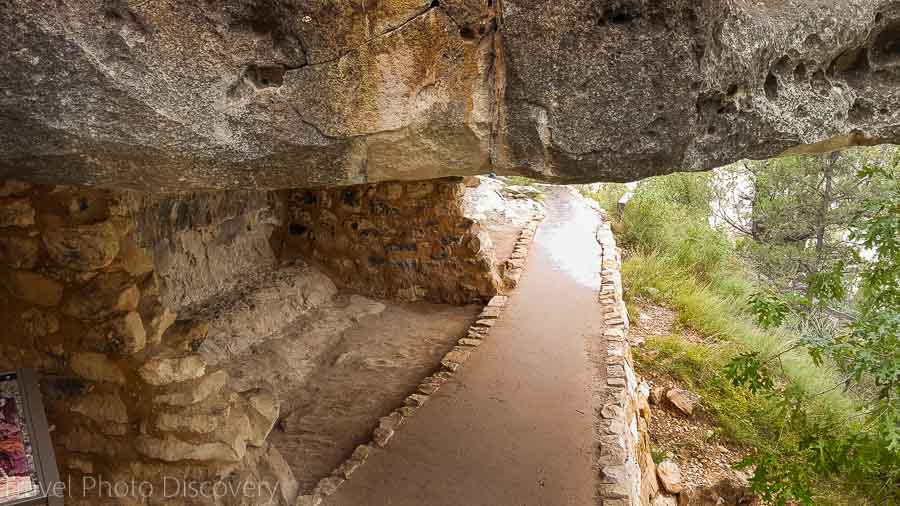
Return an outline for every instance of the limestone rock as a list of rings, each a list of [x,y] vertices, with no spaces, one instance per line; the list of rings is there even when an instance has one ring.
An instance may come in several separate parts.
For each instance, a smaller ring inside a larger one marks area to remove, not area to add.
[[[231,407],[227,401],[221,402],[214,398],[211,401],[192,405],[177,411],[161,411],[156,414],[154,425],[158,430],[166,432],[185,432],[193,434],[208,434],[218,429],[223,421],[229,417]]]
[[[676,497],[664,495],[658,495],[653,498],[649,506],[678,506],[678,501]]]
[[[97,350],[116,353],[132,354],[142,351],[146,344],[146,332],[139,314],[135,312],[130,312],[121,316],[117,316],[106,322],[91,327],[85,335],[85,341]]]
[[[114,457],[122,455],[125,449],[122,443],[117,440],[102,436],[95,431],[76,426],[70,431],[62,435],[59,439],[59,443],[64,447],[71,452],[90,454],[98,454],[110,457]]]
[[[244,455],[228,445],[220,442],[206,443],[191,443],[180,440],[170,435],[160,438],[143,435],[135,439],[135,449],[141,454],[147,457],[168,462],[176,462],[185,460],[202,461],[215,461],[236,462],[241,460]]]
[[[28,199],[17,199],[13,200],[0,200],[0,228],[7,227],[28,227],[35,224],[35,212]]]
[[[71,407],[72,411],[83,415],[101,424],[107,423],[124,424],[129,423],[129,418],[126,406],[119,395],[115,393],[93,393],[75,400]]]
[[[119,251],[119,238],[112,224],[107,221],[95,224],[70,226],[66,226],[55,223],[48,226],[42,236],[45,245],[50,256],[58,265],[75,270],[86,271],[99,269],[107,266],[113,262]]]
[[[708,477],[707,481],[712,485],[690,487],[683,490],[678,496],[678,506],[718,506],[724,504],[756,504],[755,499],[749,492],[747,479],[740,473],[736,474],[728,473],[720,473]]]
[[[107,382],[121,384],[125,384],[125,377],[120,367],[109,359],[106,355],[98,353],[74,353],[71,358],[70,362],[70,366],[77,375],[88,380],[100,382]]]
[[[41,337],[56,333],[59,329],[59,321],[57,317],[54,313],[33,308],[24,312],[21,316],[23,324],[23,329],[26,335],[30,337]]]
[[[629,180],[673,171],[706,169],[744,158],[763,158],[790,151],[812,151],[899,140],[896,39],[900,28],[900,14],[894,0],[765,2],[761,3],[515,0],[500,2],[448,1],[433,5],[423,0],[378,3],[360,12],[353,3],[332,1],[280,3],[277,8],[245,3],[185,2],[163,17],[154,2],[105,5],[66,0],[48,11],[39,0],[22,0],[5,9],[0,41],[7,71],[2,78],[6,113],[0,120],[0,176],[56,183],[75,183],[170,191],[197,189],[308,187],[470,174],[522,172],[552,181]]]
[[[205,374],[206,365],[202,358],[196,355],[188,355],[188,356],[173,358],[159,358],[150,360],[140,368],[139,373],[142,379],[151,385],[160,386],[178,382],[186,381],[198,378]]]
[[[58,305],[63,295],[63,284],[35,272],[20,270],[15,270],[4,274],[0,273],[0,279],[10,293],[17,298],[34,305],[51,307]]]
[[[177,350],[187,352],[194,352],[198,350],[208,335],[209,325],[208,321],[194,320],[184,320],[174,322],[163,334],[163,340],[166,345]]]
[[[151,252],[136,245],[133,240],[123,240],[120,245],[120,258],[125,271],[134,276],[141,276],[154,270],[154,262]]]
[[[141,302],[140,313],[147,332],[147,340],[148,344],[153,345],[159,344],[162,340],[163,335],[176,320],[177,314],[161,304],[156,298],[148,298],[148,303]],[[184,350],[188,352],[193,350]]]
[[[676,462],[667,459],[657,465],[656,468],[657,476],[662,487],[667,491],[673,494],[679,493],[683,488],[681,472],[680,468]]]
[[[322,496],[314,495],[303,495],[297,498],[296,506],[318,506],[322,504],[323,500]]]
[[[13,196],[18,196],[26,194],[31,187],[30,184],[20,181],[10,179],[0,182],[0,198],[5,198]]]
[[[252,445],[257,447],[262,446],[278,419],[280,411],[280,405],[277,399],[273,393],[267,390],[261,389],[256,389],[242,394],[249,406],[248,415],[252,431],[251,436],[248,442]]]
[[[79,290],[71,292],[63,303],[62,312],[66,315],[85,320],[103,320],[114,314],[133,311],[137,309],[140,298],[139,290],[130,277],[122,273],[99,274]]]
[[[219,370],[203,377],[198,380],[184,382],[173,385],[164,393],[156,396],[152,401],[156,404],[160,404],[183,407],[202,402],[212,395],[216,394],[222,390],[230,379],[226,370]]]
[[[30,237],[15,235],[8,235],[4,233],[0,238],[0,264],[8,266],[16,269],[32,269],[36,264],[38,259],[39,247],[38,240],[34,238]]]
[[[344,482],[346,479],[336,476],[331,476],[320,480],[315,489],[313,494],[326,497],[335,493]]]
[[[689,416],[693,414],[694,410],[700,402],[702,400],[700,396],[692,392],[677,388],[674,388],[667,391],[666,396],[669,401],[681,412]]]

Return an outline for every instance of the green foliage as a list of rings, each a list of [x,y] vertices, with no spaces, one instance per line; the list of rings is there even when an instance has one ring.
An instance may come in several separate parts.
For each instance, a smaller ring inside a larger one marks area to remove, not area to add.
[[[678,308],[680,325],[692,327],[707,337],[704,344],[689,344],[675,338],[651,339],[636,356],[643,366],[666,372],[704,396],[704,403],[730,438],[756,449],[745,464],[754,466],[753,490],[771,504],[822,504],[875,502],[900,504],[900,417],[897,406],[900,395],[900,311],[900,188],[897,184],[897,161],[868,163],[872,150],[827,159],[784,159],[757,173],[767,198],[756,201],[752,216],[761,223],[750,236],[732,243],[725,235],[709,226],[708,179],[696,175],[653,179],[643,183],[614,227],[628,254],[623,268],[627,299],[637,295]],[[832,164],[828,177],[821,176],[823,160]],[[842,318],[850,324],[833,324],[835,310]]]
[[[750,311],[754,316],[759,324],[765,329],[775,328],[781,326],[789,312],[791,308],[777,294],[770,292],[758,292],[751,295],[748,300]]]

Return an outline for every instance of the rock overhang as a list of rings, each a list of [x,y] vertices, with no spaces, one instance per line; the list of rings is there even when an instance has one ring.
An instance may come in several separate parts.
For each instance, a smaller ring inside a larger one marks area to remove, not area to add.
[[[890,0],[686,1],[420,0],[392,0],[359,4],[345,0],[192,2],[64,1],[52,10],[39,1],[24,0],[3,8],[0,137],[0,176],[32,181],[163,191],[315,187],[486,173],[520,173],[555,182],[624,181],[680,170],[705,170],[742,158],[765,158],[793,152],[821,152],[854,145],[900,142],[900,4]]]

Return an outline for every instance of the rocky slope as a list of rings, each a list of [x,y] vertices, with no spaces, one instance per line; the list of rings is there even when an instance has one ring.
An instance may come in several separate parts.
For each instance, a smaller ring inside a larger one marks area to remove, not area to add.
[[[669,0],[502,0],[256,0],[153,2],[133,0],[60,0],[51,8],[37,0],[2,3],[0,21],[0,178],[154,190],[310,187],[481,173],[523,173],[554,181],[626,180],[677,170],[704,170],[743,157],[763,158],[790,151],[822,151],[858,144],[900,141],[900,4],[895,0]]]

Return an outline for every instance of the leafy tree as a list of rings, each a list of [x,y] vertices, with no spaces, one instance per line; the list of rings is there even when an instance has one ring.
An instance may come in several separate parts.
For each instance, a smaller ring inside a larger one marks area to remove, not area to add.
[[[900,315],[900,158],[897,151],[882,150],[879,157],[859,167],[852,181],[839,174],[843,166],[832,164],[810,195],[819,195],[818,215],[805,220],[805,224],[763,229],[763,239],[776,237],[781,244],[790,243],[794,233],[809,234],[796,262],[806,268],[793,272],[794,277],[804,273],[805,297],[787,302],[785,297],[773,292],[755,295],[749,305],[763,327],[779,326],[793,313],[816,314],[815,310],[844,301],[847,293],[846,258],[850,256],[858,269],[858,293],[850,320],[833,335],[804,334],[794,347],[805,347],[819,365],[829,361],[846,372],[846,380],[840,384],[824,386],[821,392],[811,394],[771,380],[771,365],[782,352],[766,356],[751,352],[735,357],[725,369],[732,383],[763,392],[778,400],[787,423],[806,436],[786,451],[756,453],[743,464],[756,466],[751,487],[765,499],[779,505],[793,499],[811,505],[815,480],[823,476],[844,480],[848,486],[857,487],[879,504],[900,504]],[[819,395],[850,385],[864,385],[857,414],[849,419],[810,416],[810,406]],[[777,215],[785,216],[785,208],[800,209],[804,204],[786,205],[776,202],[759,214],[778,209]],[[836,224],[843,226],[841,244],[827,244]],[[868,251],[868,258],[843,252],[846,244]],[[840,158],[834,156],[826,165]],[[806,207],[809,213],[817,208]]]

